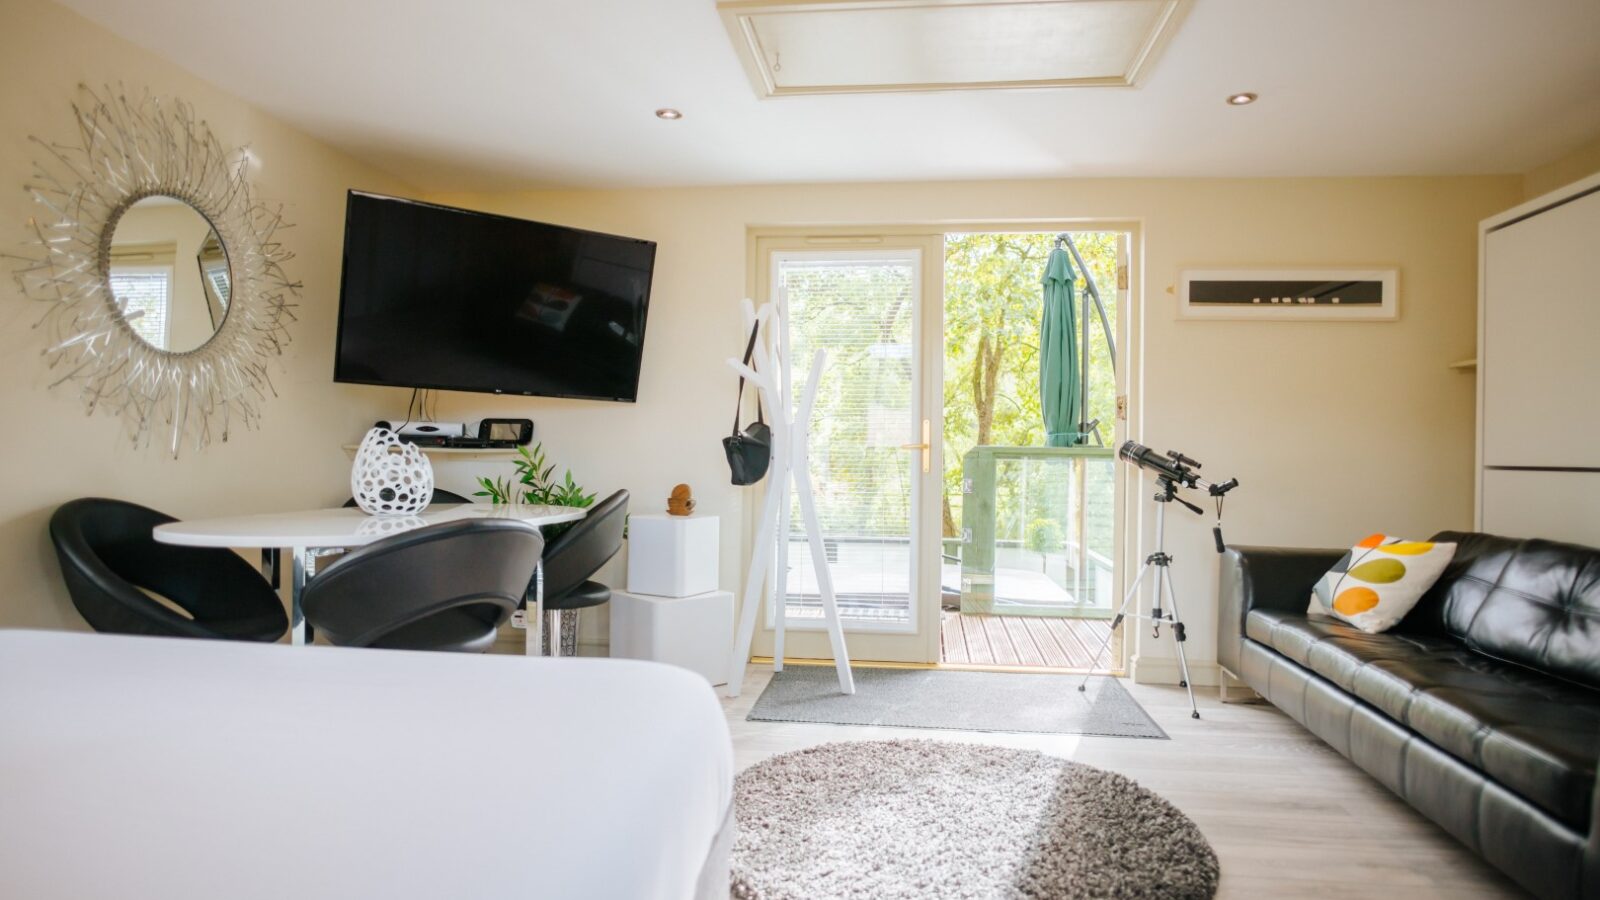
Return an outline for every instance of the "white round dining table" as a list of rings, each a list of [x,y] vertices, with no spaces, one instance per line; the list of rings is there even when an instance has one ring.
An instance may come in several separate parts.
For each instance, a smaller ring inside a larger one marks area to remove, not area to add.
[[[405,531],[452,521],[496,518],[520,520],[539,527],[583,519],[585,511],[574,507],[535,505],[497,505],[470,503],[432,504],[418,514],[407,516],[373,516],[354,506],[183,520],[154,527],[153,539],[166,544],[216,548],[261,548],[264,573],[276,587],[281,551],[290,555],[290,637],[292,645],[306,644],[306,630],[301,603],[308,573],[314,570],[316,553],[320,550],[357,548]],[[542,564],[534,575],[536,607],[528,617],[526,643],[529,655],[538,655],[544,618]]]

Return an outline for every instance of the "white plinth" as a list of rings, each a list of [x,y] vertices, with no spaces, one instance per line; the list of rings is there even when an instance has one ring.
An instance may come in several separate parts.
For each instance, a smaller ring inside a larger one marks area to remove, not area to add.
[[[702,515],[682,517],[659,514],[629,516],[628,592],[666,597],[684,597],[714,591],[718,588],[720,521],[718,516]]]
[[[733,640],[734,605],[732,592],[714,591],[678,598],[654,596],[614,590],[611,597],[610,616],[610,653],[612,657],[651,660],[679,666],[699,673],[713,685],[724,684]]]

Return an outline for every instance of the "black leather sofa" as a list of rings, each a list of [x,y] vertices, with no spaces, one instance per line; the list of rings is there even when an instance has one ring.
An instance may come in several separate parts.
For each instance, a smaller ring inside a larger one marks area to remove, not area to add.
[[[1312,586],[1346,551],[1237,547],[1224,554],[1220,579],[1219,658],[1221,665],[1535,895],[1544,898],[1600,897],[1600,795],[1596,794],[1596,764],[1600,757],[1600,550],[1569,544],[1445,531],[1433,539],[1459,543],[1457,555],[1440,580],[1396,628],[1373,636],[1328,617],[1306,614]]]

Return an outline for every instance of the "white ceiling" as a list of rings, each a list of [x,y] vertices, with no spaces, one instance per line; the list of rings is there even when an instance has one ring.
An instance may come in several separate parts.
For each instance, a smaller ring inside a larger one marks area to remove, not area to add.
[[[758,101],[710,0],[74,0],[65,5],[339,147],[426,189],[498,190],[547,185],[604,186],[1076,176],[1251,176],[1417,174],[1519,172],[1553,158],[1600,132],[1600,0],[1199,0],[1139,87],[782,97]],[[1230,109],[1222,99],[1237,90],[1261,94],[1254,106]],[[680,122],[657,121],[652,111],[666,105],[684,110]]]

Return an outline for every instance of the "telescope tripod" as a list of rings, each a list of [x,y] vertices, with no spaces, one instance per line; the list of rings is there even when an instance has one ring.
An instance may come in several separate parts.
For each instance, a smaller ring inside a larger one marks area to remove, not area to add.
[[[1180,616],[1169,570],[1172,557],[1164,551],[1164,518],[1167,505],[1176,501],[1198,514],[1204,514],[1202,509],[1178,497],[1176,484],[1165,476],[1156,479],[1161,490],[1152,497],[1157,504],[1156,519],[1156,549],[1148,557],[1116,610],[1111,627],[1093,660],[1096,664],[1108,648],[1117,627],[1126,619],[1148,619],[1154,623],[1154,636],[1158,637],[1162,622],[1170,623],[1177,647],[1181,676],[1180,686],[1187,689],[1193,719],[1200,719],[1185,657],[1186,630]],[[1144,580],[1152,571],[1156,572],[1151,611],[1148,615],[1126,611],[1135,599]],[[1163,589],[1170,600],[1170,612],[1164,612],[1162,606]],[[1090,676],[1087,672],[1077,690],[1084,693]]]

